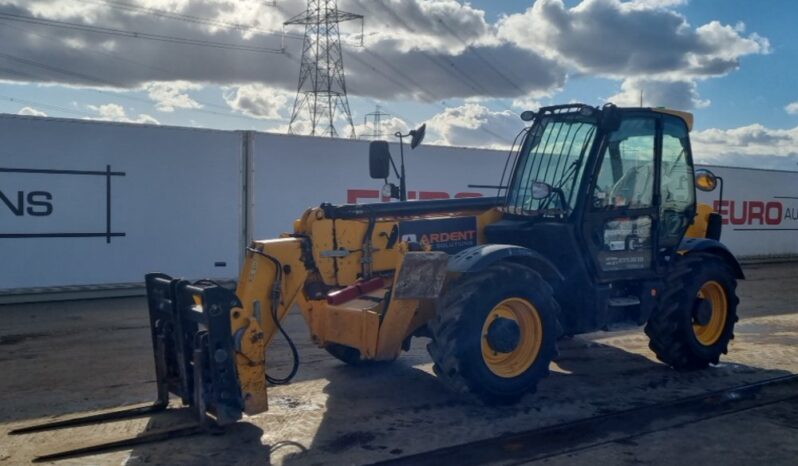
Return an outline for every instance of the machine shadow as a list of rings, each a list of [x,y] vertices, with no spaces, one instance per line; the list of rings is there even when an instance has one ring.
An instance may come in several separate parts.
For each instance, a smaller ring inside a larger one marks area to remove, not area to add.
[[[202,464],[225,465],[271,465],[270,454],[280,446],[262,445],[263,429],[247,422],[239,422],[225,428],[223,434],[202,434],[160,442],[144,444],[133,448],[128,458],[122,464],[126,466],[179,465],[198,465]],[[144,430],[161,427],[157,418],[152,418]]]
[[[491,406],[451,392],[430,373],[414,365],[429,363],[428,356],[413,350],[391,365],[359,368],[340,365],[324,375],[330,380],[324,391],[327,396],[326,411],[312,442],[305,451],[289,453],[281,460],[288,465],[312,465],[326,463],[333,457],[338,464],[362,464],[391,459],[406,455],[532,429],[621,410],[679,399],[688,396],[786,375],[787,371],[765,369],[737,364],[723,364],[703,371],[679,372],[649,358],[614,346],[578,337],[560,342],[560,356],[553,362],[551,375],[540,383],[537,393],[525,396],[516,406]]]

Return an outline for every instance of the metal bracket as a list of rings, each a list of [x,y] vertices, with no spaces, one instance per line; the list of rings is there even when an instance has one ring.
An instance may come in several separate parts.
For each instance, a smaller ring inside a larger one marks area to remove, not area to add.
[[[320,257],[327,258],[342,258],[347,256],[351,253],[348,249],[344,248],[338,248],[340,249],[326,250],[320,252]]]

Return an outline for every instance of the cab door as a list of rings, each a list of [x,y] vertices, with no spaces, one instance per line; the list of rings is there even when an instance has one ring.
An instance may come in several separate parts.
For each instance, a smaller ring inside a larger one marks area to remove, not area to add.
[[[643,277],[654,271],[658,239],[659,199],[659,154],[661,150],[661,119],[655,114],[647,113],[635,114],[624,114],[619,127],[606,135],[600,146],[592,179],[588,186],[583,226],[583,237],[590,259],[600,281],[621,279],[626,276]]]

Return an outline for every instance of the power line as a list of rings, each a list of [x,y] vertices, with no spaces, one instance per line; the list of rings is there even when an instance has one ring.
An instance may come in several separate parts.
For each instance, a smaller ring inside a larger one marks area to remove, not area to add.
[[[415,29],[413,28],[397,14],[381,3],[376,3],[381,7],[398,22],[411,32],[415,32]],[[455,78],[463,82],[463,78],[451,73],[447,67],[437,61],[428,53],[424,51],[420,51],[430,62],[439,67]],[[499,140],[507,139],[507,137],[501,135],[485,127],[478,127],[478,130],[483,132]],[[417,87],[415,89],[425,89],[424,87],[402,73],[399,75],[404,77]],[[437,102],[444,100],[427,90],[423,90]],[[352,0],[365,10],[371,12],[371,10],[365,6],[358,0]],[[438,103],[437,106],[444,111],[449,110],[447,106]],[[506,109],[515,114],[515,110],[503,104]],[[450,62],[451,66],[462,74],[463,73]],[[385,63],[389,62],[380,56],[379,59]],[[391,112],[406,121],[409,121],[398,114]],[[464,83],[475,90],[474,86],[466,82]],[[390,27],[390,24],[383,22],[385,26]],[[378,56],[372,52],[368,52],[376,57]],[[396,69],[393,65],[389,65],[391,68]]]
[[[83,112],[49,104],[23,99],[2,95],[0,95],[0,99],[12,102],[19,103],[26,105],[34,106],[39,108],[43,108],[77,115],[87,117],[93,117],[93,115]]]
[[[142,6],[127,2],[115,0],[83,0],[84,2],[105,5],[111,8],[132,12],[146,13],[157,17],[222,28],[241,31],[252,31],[267,35],[281,35],[285,33],[278,31],[272,31],[259,28],[255,26],[229,22],[197,16],[173,12],[166,10]],[[276,6],[276,1],[274,2],[264,2],[264,5],[271,6]],[[302,40],[302,36],[297,35],[288,37]]]
[[[111,0],[87,0],[106,4],[110,6],[115,5],[120,8],[129,10],[134,9],[141,11],[148,10],[149,13],[159,16],[197,23],[242,30],[254,30],[262,32],[266,34],[277,34],[276,32],[263,30],[250,26],[239,25],[232,23],[226,23],[219,21],[179,14],[156,9],[137,6],[123,2]],[[403,72],[397,67],[373,52],[366,50],[370,55],[379,60],[396,74],[412,84],[414,88],[408,87],[396,79],[391,75],[383,72],[375,67],[371,64],[357,56],[353,55],[354,59],[392,82],[407,90],[412,94],[419,90],[425,93],[430,97],[425,99],[430,103],[440,99],[430,92],[425,90],[424,86],[420,84]],[[82,30],[91,29],[95,29],[95,27],[71,23],[8,14],[4,13],[0,13],[0,20],[4,15],[7,20],[25,22],[48,26],[52,25],[43,23],[58,23],[52,26],[64,28]],[[82,79],[96,82],[113,87],[125,87],[114,83],[88,75],[67,70],[31,60],[26,60],[28,65],[42,68],[68,75],[80,77]],[[259,119],[233,113],[223,113],[202,109],[191,109],[194,111],[216,115],[231,118],[239,118],[246,119],[250,121]],[[152,104],[151,100],[120,94],[111,94],[124,99],[137,101]],[[110,54],[114,58],[136,64],[140,66],[145,66],[155,69],[154,67]],[[479,130],[491,135],[500,140],[505,138],[488,129],[480,127]],[[427,59],[431,61],[445,71],[450,72],[446,67],[434,61],[435,59],[425,52],[421,52],[426,55]],[[222,106],[194,100],[196,102],[206,106],[229,110],[228,108]],[[413,29],[393,12],[384,7],[391,14],[397,18],[405,27],[412,31]],[[127,31],[120,31],[127,37],[138,34]],[[232,44],[218,43],[224,47],[231,47],[241,48]],[[13,57],[6,54],[6,58],[10,59],[25,60],[18,57]],[[465,74],[452,63],[449,64],[460,73]],[[110,93],[95,89],[93,91],[109,95]],[[438,104],[440,108],[447,110],[448,107]],[[296,59],[290,54],[284,54],[291,59]],[[473,89],[477,90],[473,84],[466,83]],[[296,36],[288,35],[289,38],[298,38],[302,36]],[[190,39],[174,38],[179,40],[194,41]],[[274,53],[280,52],[272,49],[266,49]],[[7,18],[9,16],[16,16],[18,19]],[[109,28],[100,28],[105,30],[116,31]],[[92,52],[105,53],[97,50],[92,50]],[[213,43],[210,41],[200,41],[204,43]],[[462,81],[464,79],[454,76]],[[163,36],[169,39],[170,36]],[[407,121],[407,118],[400,117]],[[51,36],[46,36],[54,40]],[[361,15],[353,15],[358,17]],[[432,102],[429,98],[433,98]],[[458,40],[463,40],[458,37]]]
[[[33,16],[18,15],[10,13],[0,12],[0,19],[27,23],[73,30],[131,38],[157,41],[182,45],[189,45],[257,53],[283,53],[283,49],[276,49],[217,42],[199,39],[190,39],[164,35],[123,30],[105,27],[87,25],[56,20],[32,17]]]
[[[512,86],[516,88],[522,95],[527,92],[523,89],[511,79],[496,66],[491,63],[476,50],[476,48],[469,44],[462,38],[446,23],[440,18],[436,16],[436,20],[454,37],[464,45],[481,61],[489,68],[495,72],[499,76]]]
[[[102,55],[137,66],[147,68],[165,73],[171,73],[172,71],[147,63],[139,62],[112,52],[92,48],[83,50]],[[60,44],[63,40],[48,34],[33,31],[9,24],[8,27],[19,30],[24,33],[31,34]],[[259,119],[245,115],[227,114],[222,114],[218,112],[213,112],[208,110],[195,108],[194,111],[229,117],[233,117],[245,119],[252,121],[260,121]],[[126,86],[89,75],[80,75],[84,78],[105,85],[118,88],[126,88]],[[221,110],[230,111],[230,107],[215,104],[191,97],[194,101],[201,105]],[[123,95],[119,97],[140,101],[147,103],[152,103],[150,100],[142,99],[131,96],[125,96]],[[63,74],[72,75],[75,74],[63,68],[56,68],[56,72]],[[42,63],[27,59],[31,62],[31,66],[42,67]],[[104,94],[109,94],[95,88],[91,90]],[[286,58],[294,59],[286,54]],[[51,65],[48,66],[55,68]]]
[[[470,88],[478,94],[485,95],[490,94],[486,88],[472,78],[462,70],[451,60],[440,56],[436,57],[426,51],[419,49],[418,52],[424,56],[428,61]],[[411,26],[399,15],[381,2],[374,2],[393,18],[398,23],[412,33],[417,31]],[[367,7],[359,0],[352,0],[365,10],[370,12],[371,10]],[[502,103],[501,106],[510,111],[516,113],[514,109]],[[386,27],[392,27],[393,25],[383,22]]]
[[[391,63],[386,59],[365,48],[365,52],[381,62],[395,74],[403,78],[414,86],[414,88],[404,87],[412,94],[419,92],[426,95],[426,97],[421,96],[423,100],[430,103],[440,100],[427,90],[425,86],[406,74],[397,66]]]
[[[89,75],[72,71],[59,67],[28,59],[7,54],[0,52],[0,57],[4,58],[11,61],[24,64],[32,67],[44,69],[48,71],[69,76],[76,77],[105,86],[119,88],[124,88],[119,84]],[[192,109],[192,111],[228,118],[245,119],[248,121],[260,121],[259,119],[247,116],[229,112],[230,109],[225,107],[213,105],[213,106],[221,109],[228,110],[227,113],[220,112],[199,108]],[[144,103],[149,105],[153,103],[152,100],[120,93],[107,92],[99,89],[90,89],[94,92],[122,99]],[[199,104],[206,105],[204,102],[194,100]]]

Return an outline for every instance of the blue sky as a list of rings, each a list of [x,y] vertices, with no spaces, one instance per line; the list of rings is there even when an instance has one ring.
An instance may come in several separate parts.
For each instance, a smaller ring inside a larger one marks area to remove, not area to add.
[[[609,100],[632,106],[642,90],[645,105],[678,107],[696,113],[694,140],[698,159],[729,164],[793,169],[798,161],[798,96],[793,83],[798,57],[794,18],[798,16],[798,3],[787,0],[750,1],[734,0],[476,0],[466,3],[449,0],[339,0],[340,9],[365,15],[365,48],[353,47],[361,27],[355,22],[342,26],[350,106],[357,131],[366,135],[373,129],[362,119],[378,105],[392,116],[384,124],[389,131],[428,122],[434,143],[503,148],[522,125],[516,114],[526,107],[574,101],[599,105]],[[286,132],[296,89],[302,29],[289,29],[286,54],[211,49],[194,45],[177,45],[98,33],[90,28],[102,27],[244,46],[279,48],[281,36],[268,33],[280,30],[283,20],[303,10],[303,0],[278,0],[276,7],[260,0],[3,0],[0,4],[0,112],[218,128]],[[309,125],[300,120],[294,129],[302,133]],[[347,133],[344,121],[336,121],[340,133]]]

